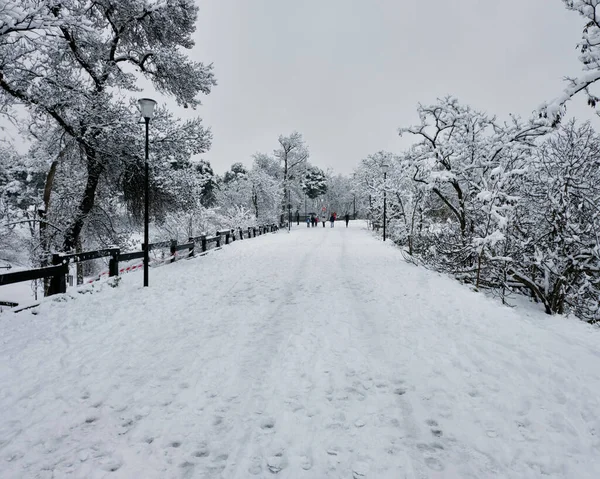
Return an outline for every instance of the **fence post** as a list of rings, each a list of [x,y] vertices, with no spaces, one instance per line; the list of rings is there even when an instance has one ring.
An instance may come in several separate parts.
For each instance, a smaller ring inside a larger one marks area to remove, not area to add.
[[[201,250],[202,252],[206,252],[207,251],[207,247],[206,234],[202,234],[200,238],[201,238]]]
[[[225,234],[225,245],[228,245],[229,243],[230,233],[228,230]]]
[[[68,273],[68,262],[65,262],[63,270],[59,274],[52,277],[50,281],[50,284],[48,292],[48,296],[56,294],[66,293],[67,286],[66,277]],[[63,263],[63,259],[61,255],[55,253],[52,257],[52,264],[56,266],[56,265],[60,265]]]
[[[119,259],[120,249],[113,249],[112,252],[111,257],[109,261],[109,277],[118,276],[119,274]]]
[[[188,242],[188,243],[192,243],[192,246],[187,257],[190,258],[195,256],[195,241],[193,237],[189,237]]]
[[[235,229],[232,228],[231,231],[231,237],[233,242],[236,241],[235,233]]]
[[[221,235],[217,230],[216,236],[217,240],[216,241],[216,247],[220,247],[221,245]]]
[[[176,248],[177,244],[178,244],[176,239],[172,239],[171,241],[170,248],[170,253],[171,257],[170,262],[171,263],[175,262],[176,258],[176,252],[177,254]]]
[[[240,240],[241,240],[245,239],[243,237],[243,230],[241,227],[239,228]]]

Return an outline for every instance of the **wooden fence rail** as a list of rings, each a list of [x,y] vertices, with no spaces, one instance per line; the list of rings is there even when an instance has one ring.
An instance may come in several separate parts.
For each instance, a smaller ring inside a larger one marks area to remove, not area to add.
[[[67,277],[69,273],[69,264],[78,263],[95,259],[110,257],[108,274],[110,277],[119,275],[119,263],[144,258],[143,244],[142,251],[121,253],[120,248],[114,247],[79,253],[57,253],[52,255],[52,266],[9,273],[0,274],[0,286],[39,279],[50,278],[49,287],[45,293],[47,297],[56,294],[65,293],[67,289]],[[149,244],[149,250],[170,249],[170,255],[168,262],[174,262],[177,258],[179,251],[189,251],[183,257],[191,258],[195,255],[196,247],[199,243],[202,254],[207,254],[210,244],[215,243],[215,247],[221,247],[223,236],[225,240],[225,246],[236,239],[243,240],[245,235],[247,239],[270,232],[276,232],[278,229],[277,225],[262,225],[254,227],[218,230],[214,236],[209,236],[205,234],[195,237],[190,237],[186,244],[178,244],[176,240],[165,241]]]

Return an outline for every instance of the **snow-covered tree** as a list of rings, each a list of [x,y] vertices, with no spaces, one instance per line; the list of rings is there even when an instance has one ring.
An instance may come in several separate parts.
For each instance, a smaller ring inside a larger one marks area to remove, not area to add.
[[[273,223],[277,222],[279,210],[283,195],[282,173],[281,168],[277,161],[269,156],[264,154],[255,154],[252,168],[249,173],[249,179],[251,186],[251,201],[256,219],[261,223]]]
[[[459,103],[455,98],[447,97],[430,106],[419,105],[418,111],[421,120],[418,125],[401,129],[399,133],[415,135],[419,140],[404,157],[411,167],[413,181],[419,183],[434,196],[429,201],[437,201],[439,214],[438,234],[444,237],[437,249],[440,266],[461,274],[478,271],[487,244],[495,244],[501,237],[506,218],[500,213],[511,201],[509,179],[522,170],[521,164],[534,146],[537,138],[548,130],[545,126],[531,122],[525,123],[514,117],[509,123],[500,123],[494,118]]]
[[[588,123],[579,126],[570,121],[544,142],[531,158],[531,168],[522,182],[520,193],[523,199],[516,210],[516,227],[511,230],[518,247],[509,268],[510,277],[527,288],[537,300],[543,303],[547,312],[563,313],[568,310],[574,311],[582,318],[591,321],[600,321],[600,208],[600,137]]]
[[[281,207],[282,211],[280,222],[287,216],[288,209],[287,206],[291,191],[300,189],[300,181],[305,171],[309,155],[308,149],[301,134],[297,132],[293,132],[288,136],[280,135],[278,139],[280,147],[274,151],[274,156],[281,164],[283,175],[283,195]],[[292,180],[297,184],[292,188]],[[291,198],[292,202],[296,198]]]
[[[183,50],[193,47],[192,39],[198,8],[192,0],[169,2],[154,0],[98,0],[92,3],[83,0],[57,1],[31,1],[23,3],[10,2],[2,12],[0,28],[0,55],[3,60],[0,72],[0,97],[5,113],[12,104],[19,103],[30,107],[37,130],[55,127],[75,141],[84,159],[86,178],[76,209],[64,236],[64,250],[75,248],[85,223],[92,211],[102,176],[114,172],[114,162],[129,162],[130,167],[141,160],[143,134],[134,104],[123,95],[139,91],[135,80],[140,76],[148,78],[161,93],[173,96],[179,105],[195,107],[199,104],[199,93],[208,93],[215,83],[211,67],[189,60]],[[210,136],[198,119],[174,125],[166,111],[153,120],[154,152],[161,146],[161,157],[204,152],[210,144]],[[22,27],[28,23],[27,17],[34,19],[29,29]],[[39,34],[32,34],[31,28],[37,29]]]
[[[326,193],[327,191],[327,179],[325,173],[319,168],[312,166],[307,166],[304,176],[301,183],[302,189],[308,198],[313,199]]]
[[[44,173],[39,164],[27,157],[19,154],[9,145],[0,145],[0,259],[7,261],[15,261],[22,264],[26,264],[39,254],[39,236],[40,222],[38,218],[38,210],[42,205],[42,193],[44,186]]]
[[[237,162],[231,166],[230,170],[226,171],[223,178],[223,183],[227,183],[241,179],[243,179],[247,177],[248,172],[242,163]]]
[[[223,178],[219,183],[217,195],[217,203],[223,212],[246,210],[251,210],[251,194],[252,184],[249,178],[249,174],[245,167],[240,163],[234,163],[229,171],[226,172]]]

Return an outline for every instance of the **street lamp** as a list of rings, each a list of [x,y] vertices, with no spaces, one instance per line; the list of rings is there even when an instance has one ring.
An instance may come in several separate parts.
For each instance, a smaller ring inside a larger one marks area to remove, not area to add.
[[[304,192],[304,198],[305,214],[304,221],[306,222],[308,216],[307,215],[307,201],[306,192]]]
[[[292,231],[291,230],[292,215],[291,212],[291,192],[288,188],[288,232]]]
[[[386,185],[387,173],[389,169],[390,168],[388,164],[383,164],[381,168],[383,172],[384,176],[383,191],[384,196],[383,215],[383,241],[386,241],[386,202],[387,204],[386,197]]]
[[[144,271],[143,286],[147,288],[148,284],[149,252],[149,123],[153,116],[154,108],[157,102],[149,98],[143,98],[138,101],[140,109],[141,115],[145,122],[145,197],[144,214]]]

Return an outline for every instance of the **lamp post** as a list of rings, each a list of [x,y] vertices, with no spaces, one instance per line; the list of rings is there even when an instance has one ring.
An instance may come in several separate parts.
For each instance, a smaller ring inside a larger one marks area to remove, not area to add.
[[[291,214],[291,192],[288,187],[288,232],[292,231],[291,230],[292,215]]]
[[[386,200],[386,185],[387,173],[389,170],[389,165],[387,164],[383,164],[382,166],[382,170],[384,175],[383,190],[384,199],[383,208],[383,241],[386,241],[386,205],[387,201]]]
[[[142,117],[145,123],[145,182],[144,195],[145,199],[144,212],[144,271],[143,286],[147,288],[148,284],[149,252],[149,123],[152,118],[156,101],[149,98],[143,98],[138,101]]]
[[[307,206],[306,191],[304,194],[305,211],[305,215],[304,220],[306,223],[307,217]]]

